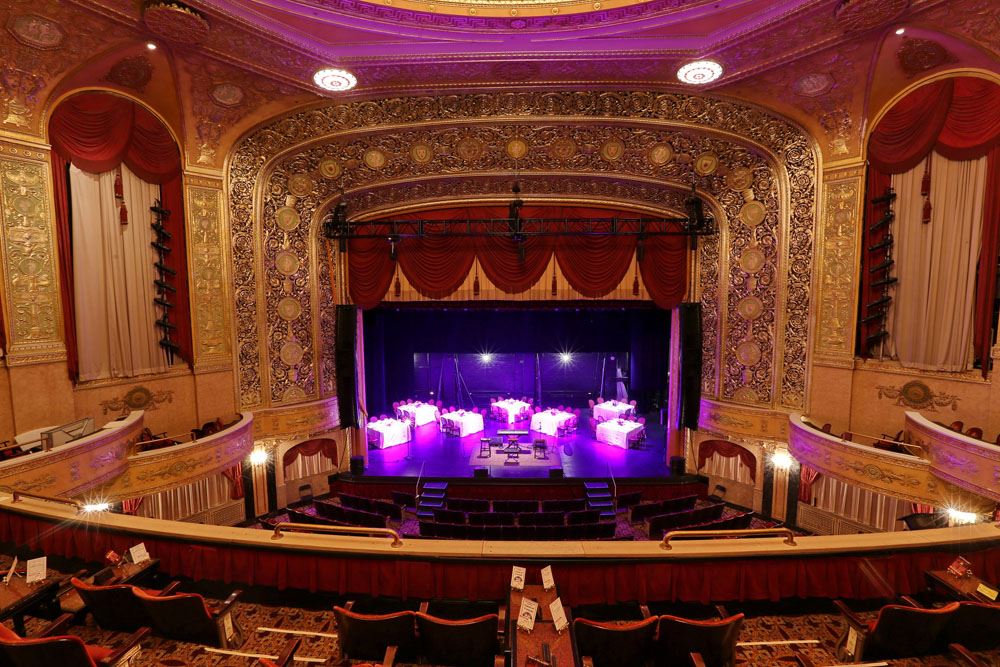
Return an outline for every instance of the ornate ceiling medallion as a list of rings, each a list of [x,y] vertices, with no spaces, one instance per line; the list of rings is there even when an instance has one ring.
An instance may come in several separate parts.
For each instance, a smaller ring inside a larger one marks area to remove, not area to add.
[[[684,83],[696,85],[703,85],[714,81],[720,78],[724,72],[721,64],[711,60],[700,60],[684,64],[677,72],[677,79]]]
[[[409,153],[410,159],[416,164],[428,164],[433,160],[434,156],[433,146],[425,142],[416,142],[411,147]]]
[[[600,152],[602,158],[609,162],[614,162],[619,160],[624,156],[625,150],[625,144],[620,139],[614,138],[606,141],[602,146]]]
[[[860,32],[884,25],[898,18],[910,6],[910,0],[842,0],[835,12],[837,22],[845,32]]]
[[[145,24],[155,35],[175,43],[187,45],[196,45],[202,42],[207,37],[209,30],[209,24],[202,14],[196,10],[180,2],[166,0],[147,0],[143,9],[143,20]]]
[[[570,159],[576,155],[577,151],[577,147],[574,140],[568,137],[564,137],[554,140],[550,148],[550,154],[555,160],[565,161]]]
[[[753,200],[745,203],[740,210],[740,218],[748,227],[756,227],[764,221],[766,214],[766,207],[759,201]]]
[[[673,158],[673,149],[668,143],[658,143],[649,148],[647,154],[647,158],[652,165],[661,166],[670,162]]]
[[[904,39],[896,54],[900,66],[908,78],[912,78],[917,75],[945,64],[956,62],[955,58],[940,44],[932,40],[922,39]]]
[[[749,339],[738,344],[736,348],[736,358],[743,366],[753,366],[760,362],[762,355],[761,349],[757,343]]]
[[[7,23],[7,29],[18,41],[27,46],[37,49],[46,50],[58,48],[62,43],[65,37],[65,33],[58,23],[47,18],[32,14],[24,14],[11,17]]]
[[[312,193],[315,186],[313,179],[307,173],[296,173],[288,177],[288,186],[289,192],[297,197],[305,197]]]
[[[235,84],[226,82],[215,85],[210,94],[215,103],[225,107],[235,107],[241,105],[245,98],[245,94],[242,88]]]
[[[812,72],[801,77],[792,84],[792,89],[794,93],[800,96],[810,98],[822,96],[828,92],[833,88],[835,82],[833,77],[829,73],[823,72]]]
[[[354,74],[346,70],[333,68],[326,68],[318,71],[314,74],[313,79],[314,83],[319,87],[325,90],[333,92],[341,92],[353,89],[357,84],[357,79]]]
[[[753,181],[753,176],[750,170],[744,167],[738,167],[729,172],[726,178],[726,184],[730,189],[738,191],[743,191],[751,188]]]
[[[142,92],[151,79],[153,71],[153,65],[145,55],[138,55],[121,59],[113,65],[109,71],[103,78],[104,80],[138,92]]]
[[[329,179],[335,179],[342,174],[342,168],[339,162],[332,158],[322,160],[319,164],[318,169],[322,177]]]
[[[387,162],[387,157],[385,153],[378,149],[368,149],[363,156],[363,161],[366,166],[373,170],[379,170],[384,167]]]
[[[702,176],[706,176],[714,173],[718,166],[719,162],[718,158],[713,152],[706,152],[698,156],[694,162],[694,169],[697,174]]]
[[[513,159],[518,160],[526,156],[529,149],[528,143],[524,140],[519,138],[515,138],[508,142],[506,149],[507,154]]]
[[[295,208],[286,206],[278,209],[275,214],[276,225],[281,229],[285,231],[293,231],[298,227],[301,221],[299,214]]]

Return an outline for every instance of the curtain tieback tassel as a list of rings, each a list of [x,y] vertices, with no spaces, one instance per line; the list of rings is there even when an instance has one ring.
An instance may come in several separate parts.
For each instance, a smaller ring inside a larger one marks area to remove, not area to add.
[[[555,273],[553,273],[551,287],[551,293],[552,297],[557,295],[557,279]]]
[[[394,296],[397,298],[401,297],[401,284],[399,279],[397,275],[394,282]]]
[[[929,224],[931,221],[932,206],[929,197],[924,202],[922,214],[922,224]]]
[[[128,224],[128,212],[127,207],[125,203],[121,203],[119,209],[119,214],[120,222],[123,226]]]

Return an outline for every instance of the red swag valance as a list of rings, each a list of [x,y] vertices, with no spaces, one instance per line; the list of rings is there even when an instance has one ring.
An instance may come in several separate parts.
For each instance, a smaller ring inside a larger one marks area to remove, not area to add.
[[[756,477],[756,458],[754,454],[743,447],[737,444],[722,440],[708,440],[701,442],[698,448],[698,463],[697,468],[701,469],[707,461],[712,455],[717,454],[726,458],[739,457],[742,463],[749,468],[751,479],[755,481]]]
[[[320,438],[305,441],[294,446],[284,453],[282,460],[282,464],[285,469],[293,463],[300,456],[311,456],[321,453],[332,461],[336,466],[338,458],[337,443],[335,440],[327,438]]]
[[[513,294],[525,291],[541,279],[554,253],[562,273],[571,286],[586,297],[599,298],[609,293],[622,282],[637,249],[637,237],[613,236],[564,237],[531,237],[524,244],[524,258],[520,258],[517,244],[508,238],[451,236],[402,239],[397,245],[398,268],[417,291],[428,299],[444,298],[460,287],[477,259],[486,277],[503,292]],[[639,268],[646,288],[655,303],[664,308],[671,308],[681,301],[686,290],[687,243],[683,236],[671,237],[652,237],[645,239]],[[353,302],[363,308],[372,308],[380,303],[391,286],[396,266],[390,256],[389,245],[384,238],[350,240],[348,248],[349,291]],[[524,218],[635,218],[636,213],[581,207],[525,206],[520,213]],[[415,219],[456,220],[502,218],[507,216],[507,208],[483,206],[424,211],[393,217],[400,220]]]
[[[69,371],[72,379],[76,379],[78,373],[73,278],[73,268],[67,167],[71,163],[82,171],[98,174],[114,170],[122,163],[143,180],[160,185],[162,207],[172,212],[163,225],[171,235],[174,251],[166,255],[163,263],[177,273],[165,279],[178,290],[170,297],[176,307],[171,311],[171,320],[177,327],[175,342],[180,346],[179,356],[189,362],[193,359],[188,290],[181,159],[178,147],[169,131],[151,112],[129,99],[102,92],[89,92],[72,96],[59,104],[49,121],[49,135],[53,150],[51,155],[58,243],[60,253],[61,295]]]

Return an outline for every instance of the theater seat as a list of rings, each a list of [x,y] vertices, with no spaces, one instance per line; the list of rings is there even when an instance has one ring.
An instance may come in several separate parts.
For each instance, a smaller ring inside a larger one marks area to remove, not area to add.
[[[396,658],[402,661],[408,661],[415,658],[417,645],[414,612],[410,611],[373,615],[353,613],[349,608],[335,606],[334,611],[337,622],[340,642],[341,658],[355,660],[381,660],[383,665],[392,665]]]
[[[616,667],[620,665],[640,666],[651,664],[658,620],[655,616],[640,621],[625,623],[616,623],[593,621],[583,618],[575,619],[573,625],[577,650],[584,667]]]
[[[503,667],[504,661],[499,636],[498,614],[488,614],[476,618],[460,620],[446,620],[419,611],[416,616],[421,655],[432,664],[453,667]]]
[[[201,595],[189,593],[166,595],[151,595],[140,589],[134,589],[133,593],[142,603],[156,633],[171,639],[202,644],[225,649],[239,648],[243,642],[243,635],[233,616],[233,605],[243,591],[236,590],[217,608],[210,607]]]
[[[65,634],[72,622],[73,614],[64,614],[47,627],[38,638],[22,638],[4,625],[0,623],[0,664],[13,667],[113,667],[126,665],[138,654],[140,641],[150,633],[149,628],[142,628],[131,635],[116,649],[95,645],[86,645],[79,637]]]
[[[125,584],[103,585],[93,585],[74,577],[69,580],[97,624],[103,629],[120,632],[133,632],[142,626],[151,626],[152,622],[142,603],[134,594],[135,586]],[[152,595],[171,594],[180,582],[173,582],[166,590],[160,591],[146,589],[146,593]]]
[[[893,604],[883,606],[879,611],[877,619],[870,623],[865,623],[840,600],[834,600],[835,605],[845,618],[847,625],[838,643],[837,650],[839,659],[858,661],[880,659],[913,657],[935,652],[943,639],[945,630],[958,610],[960,603],[954,602],[937,609],[926,609]]]
[[[943,642],[947,644],[959,644],[969,650],[974,651],[983,651],[992,650],[1000,647],[1000,606],[990,604],[974,602],[960,602],[958,607],[945,629],[943,636]]]
[[[736,645],[745,615],[741,613],[717,620],[696,620],[667,615],[659,616],[658,621],[657,643],[655,651],[657,667],[663,667],[692,664],[692,653],[707,667],[731,667],[735,666]]]

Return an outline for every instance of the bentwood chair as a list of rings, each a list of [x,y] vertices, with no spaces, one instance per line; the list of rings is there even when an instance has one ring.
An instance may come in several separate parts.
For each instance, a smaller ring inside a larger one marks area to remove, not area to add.
[[[56,619],[36,638],[23,638],[4,625],[0,623],[0,664],[13,667],[115,667],[128,665],[140,650],[140,643],[150,632],[149,628],[141,628],[130,636],[116,649],[103,646],[86,644],[77,636],[65,634],[72,622],[73,615],[67,613]]]
[[[656,616],[625,624],[593,621],[583,618],[574,619],[573,626],[578,654],[584,667],[616,667],[620,665],[644,666],[652,663],[654,642],[658,620]]]

